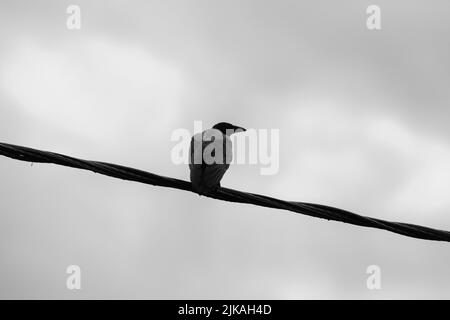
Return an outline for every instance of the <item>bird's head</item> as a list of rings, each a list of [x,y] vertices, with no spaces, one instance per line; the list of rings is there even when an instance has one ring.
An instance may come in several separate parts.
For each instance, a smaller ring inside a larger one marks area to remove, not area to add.
[[[215,124],[212,128],[218,130],[224,134],[230,136],[235,133],[244,132],[246,131],[246,129],[238,126],[236,126],[226,122],[222,122]]]

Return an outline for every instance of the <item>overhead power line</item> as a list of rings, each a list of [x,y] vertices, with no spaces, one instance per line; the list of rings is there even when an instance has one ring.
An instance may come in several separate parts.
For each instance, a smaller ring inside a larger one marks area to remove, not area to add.
[[[319,204],[300,202],[286,201],[262,195],[239,191],[221,187],[214,193],[207,196],[215,199],[232,202],[251,204],[264,207],[286,210],[319,218],[338,221],[355,225],[386,230],[406,236],[422,239],[450,242],[450,232],[407,223],[394,222],[363,216],[341,209]],[[151,185],[178,189],[193,192],[190,182],[163,176],[132,168],[104,162],[84,160],[52,152],[44,151],[0,142],[0,155],[23,161],[38,163],[51,163],[74,168],[89,170],[101,174],[125,180],[135,181]]]

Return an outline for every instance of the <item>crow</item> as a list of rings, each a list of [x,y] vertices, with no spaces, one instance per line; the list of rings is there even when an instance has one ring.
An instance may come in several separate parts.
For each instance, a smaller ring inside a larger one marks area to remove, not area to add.
[[[232,160],[232,143],[230,137],[232,134],[246,131],[246,129],[224,122],[220,122],[211,128],[196,134],[191,138],[189,163],[190,173],[190,179],[192,184],[193,190],[200,195],[204,195],[215,192],[220,185],[220,181],[229,167]]]

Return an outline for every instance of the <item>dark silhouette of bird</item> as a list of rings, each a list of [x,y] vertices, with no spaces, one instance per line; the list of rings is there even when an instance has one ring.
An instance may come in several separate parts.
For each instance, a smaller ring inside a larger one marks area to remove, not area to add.
[[[215,192],[220,185],[220,181],[229,167],[232,160],[232,143],[230,136],[235,133],[247,131],[246,129],[224,122],[220,122],[211,128],[196,134],[192,137],[190,147],[190,159],[189,163],[190,173],[190,178],[192,185],[194,191],[201,195]]]

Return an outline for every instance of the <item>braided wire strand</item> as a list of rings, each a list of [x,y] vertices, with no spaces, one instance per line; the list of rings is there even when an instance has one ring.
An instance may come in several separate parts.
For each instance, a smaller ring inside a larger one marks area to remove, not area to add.
[[[318,204],[302,202],[286,201],[266,196],[221,187],[214,193],[204,196],[224,201],[248,204],[276,209],[285,210],[318,218],[343,222],[349,224],[385,230],[406,236],[420,239],[450,242],[450,232],[412,224],[388,221],[364,216],[334,207]],[[167,177],[132,168],[110,163],[80,159],[52,152],[44,151],[0,142],[0,155],[22,161],[40,163],[51,163],[63,166],[87,170],[112,177],[157,186],[172,188],[193,192],[191,183],[183,180]]]

